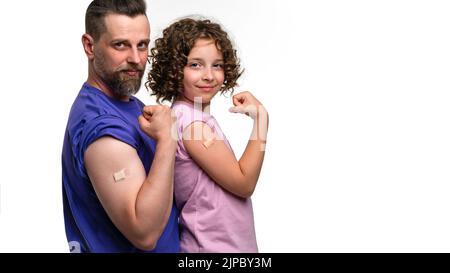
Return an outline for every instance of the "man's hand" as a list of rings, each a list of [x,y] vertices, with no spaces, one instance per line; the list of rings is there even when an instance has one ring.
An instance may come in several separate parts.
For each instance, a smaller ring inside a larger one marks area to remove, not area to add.
[[[143,115],[139,116],[139,123],[142,130],[148,135],[154,139],[158,142],[162,140],[167,140],[171,139],[176,141],[178,138],[176,127],[176,116],[172,115],[172,111],[169,107],[162,105],[152,105],[150,106],[145,106],[143,109]]]

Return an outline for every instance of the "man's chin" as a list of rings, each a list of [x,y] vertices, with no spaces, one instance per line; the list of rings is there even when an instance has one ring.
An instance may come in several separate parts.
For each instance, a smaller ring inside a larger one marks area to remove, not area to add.
[[[140,89],[128,88],[130,89],[124,88],[126,89],[121,89],[120,92],[123,96],[128,96],[128,97],[136,94],[139,90]]]
[[[120,96],[126,96],[128,97],[136,94],[139,90],[140,86],[140,81],[139,84],[136,82],[134,83],[126,82],[121,84],[115,88],[113,92],[117,95]]]

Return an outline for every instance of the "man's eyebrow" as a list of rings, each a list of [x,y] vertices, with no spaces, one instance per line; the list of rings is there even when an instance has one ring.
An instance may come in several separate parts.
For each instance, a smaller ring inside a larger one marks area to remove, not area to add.
[[[118,39],[114,39],[110,42],[113,43],[118,43],[120,42],[125,43],[129,43],[131,42],[127,39],[117,38]],[[149,42],[150,44],[150,39],[143,39],[139,41],[139,43],[144,42],[148,44]]]
[[[122,39],[118,38],[119,39],[114,39],[110,42],[113,43],[125,43],[123,42],[128,43],[130,42],[126,39]]]

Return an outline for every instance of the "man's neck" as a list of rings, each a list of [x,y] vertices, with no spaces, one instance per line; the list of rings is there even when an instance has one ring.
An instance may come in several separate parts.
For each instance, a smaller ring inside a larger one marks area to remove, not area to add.
[[[107,96],[117,100],[128,102],[129,101],[129,97],[128,96],[124,96],[120,97],[118,96],[102,81],[101,80],[94,77],[88,77],[87,81],[86,82],[90,85],[98,89],[107,95]]]

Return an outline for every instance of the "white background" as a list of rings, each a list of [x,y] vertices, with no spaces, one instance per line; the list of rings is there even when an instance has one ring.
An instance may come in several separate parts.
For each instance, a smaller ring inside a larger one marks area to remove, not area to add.
[[[160,35],[163,28],[180,16],[191,14],[202,14],[222,22],[236,43],[245,71],[239,90],[251,90],[266,106],[270,114],[270,127],[266,158],[258,185],[253,197],[258,242],[261,252],[450,252],[450,128],[450,4],[446,1],[287,1],[209,1],[205,0],[187,1],[148,0],[148,12],[152,29],[152,40]],[[0,11],[1,138],[0,145],[0,252],[67,252],[62,209],[60,156],[67,117],[72,103],[87,75],[87,61],[80,42],[84,27],[84,12],[90,1],[6,1]],[[215,98],[212,110],[238,155],[242,153],[249,135],[251,123],[247,117],[228,113],[229,98]],[[143,88],[138,97],[148,104],[154,102]]]

